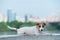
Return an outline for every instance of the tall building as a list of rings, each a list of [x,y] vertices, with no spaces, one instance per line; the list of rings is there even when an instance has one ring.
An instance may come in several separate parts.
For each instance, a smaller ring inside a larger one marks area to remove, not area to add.
[[[8,18],[7,16],[8,22],[10,22],[16,20],[16,13],[15,13],[11,10],[8,10],[7,13]]]
[[[26,14],[25,16],[25,22],[29,21],[28,20],[28,16]]]

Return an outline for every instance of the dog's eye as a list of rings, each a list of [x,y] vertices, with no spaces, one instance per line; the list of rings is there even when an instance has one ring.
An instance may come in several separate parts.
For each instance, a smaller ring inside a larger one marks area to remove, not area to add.
[[[41,26],[44,27],[44,26],[45,25]]]

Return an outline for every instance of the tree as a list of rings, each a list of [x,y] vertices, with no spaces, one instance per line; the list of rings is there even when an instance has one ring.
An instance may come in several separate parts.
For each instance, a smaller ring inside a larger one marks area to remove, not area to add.
[[[9,26],[19,28],[20,24],[19,22],[15,20],[16,21],[7,22],[7,26],[8,24]]]

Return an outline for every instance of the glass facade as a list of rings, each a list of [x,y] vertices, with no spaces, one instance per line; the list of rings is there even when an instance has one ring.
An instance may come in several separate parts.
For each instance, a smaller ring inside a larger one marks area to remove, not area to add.
[[[8,18],[8,22],[10,22],[16,20],[16,13],[13,13],[12,10],[8,10],[7,12],[8,16],[7,14]]]

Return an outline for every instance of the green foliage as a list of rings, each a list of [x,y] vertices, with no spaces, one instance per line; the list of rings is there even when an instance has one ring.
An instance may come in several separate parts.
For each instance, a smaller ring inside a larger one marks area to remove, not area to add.
[[[9,28],[8,30],[7,26],[5,22],[0,22],[0,32],[9,31]]]
[[[24,22],[26,23],[22,23],[21,27],[26,27],[26,26],[30,27],[35,25],[35,23],[33,22]]]
[[[13,21],[11,22],[7,22],[7,26],[8,24],[9,26],[17,28],[29,26],[34,26],[36,24],[33,22],[23,22]]]
[[[45,28],[45,30],[51,30],[49,31],[56,30],[56,27],[55,26],[47,25]]]
[[[0,22],[0,32],[11,31],[11,30],[7,28],[8,25],[12,27],[18,28],[25,27],[30,27],[35,25],[35,22],[19,22],[15,20],[16,21],[8,22],[4,23],[6,22]],[[45,28],[45,30],[60,30],[60,26],[53,24],[55,25],[49,25],[47,24]]]
[[[19,22],[15,20],[16,21],[8,22],[4,23],[6,22],[0,22],[0,32],[8,31],[12,31],[6,27],[8,26],[8,25],[12,27],[18,28],[22,27],[26,27],[27,25],[27,27],[34,26],[36,24],[33,22]]]
[[[51,25],[51,26],[57,30],[60,30],[60,24],[59,26],[60,22],[53,22],[49,24]]]
[[[19,28],[19,26],[22,24],[17,21],[13,21],[11,22],[7,22],[7,26],[8,25],[12,27]]]
[[[57,25],[60,23],[52,23],[50,24],[46,24],[48,25],[44,28],[47,30],[60,30],[60,25]]]

